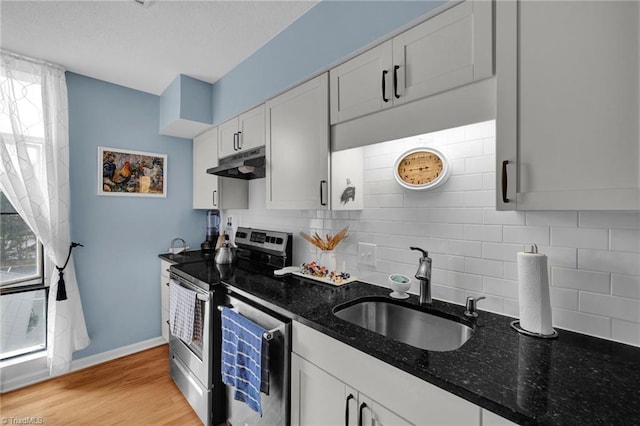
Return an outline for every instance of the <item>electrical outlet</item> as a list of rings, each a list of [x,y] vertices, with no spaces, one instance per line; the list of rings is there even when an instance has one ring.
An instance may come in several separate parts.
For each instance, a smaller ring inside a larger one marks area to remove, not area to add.
[[[358,263],[364,265],[368,265],[375,266],[377,257],[376,252],[376,245],[368,243],[358,243]]]

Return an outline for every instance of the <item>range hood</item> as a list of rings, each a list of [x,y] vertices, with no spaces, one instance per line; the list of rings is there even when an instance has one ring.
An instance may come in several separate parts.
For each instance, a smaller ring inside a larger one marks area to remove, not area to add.
[[[243,179],[246,180],[261,178],[265,178],[265,147],[263,146],[248,151],[239,153],[219,160],[219,165],[215,167],[207,169],[207,173],[229,178]]]

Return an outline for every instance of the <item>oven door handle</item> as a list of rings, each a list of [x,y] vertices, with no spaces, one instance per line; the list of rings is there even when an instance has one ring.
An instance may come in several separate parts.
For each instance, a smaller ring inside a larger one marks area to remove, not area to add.
[[[203,290],[196,287],[179,279],[176,275],[173,275],[169,278],[175,280],[179,285],[183,287],[193,291],[196,292],[196,298],[204,302],[208,302],[209,298],[208,294],[203,291]],[[169,285],[169,283],[166,284]]]
[[[277,327],[270,330],[266,330],[263,334],[263,338],[268,341],[273,339],[273,338],[277,335],[275,334],[280,332],[279,327]],[[233,309],[233,305],[220,305],[216,308],[221,312],[222,312],[223,308]]]

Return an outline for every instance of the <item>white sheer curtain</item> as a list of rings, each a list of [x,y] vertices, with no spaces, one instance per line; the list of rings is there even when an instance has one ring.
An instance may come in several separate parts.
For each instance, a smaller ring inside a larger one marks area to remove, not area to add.
[[[67,90],[64,70],[58,66],[27,58],[5,51],[0,51],[1,64],[0,71],[0,187],[17,211],[42,242],[47,256],[52,264],[63,267],[70,247],[69,213],[69,155]],[[48,311],[48,362],[51,376],[70,371],[73,352],[87,346],[90,342],[87,332],[72,258],[64,271],[67,300],[57,300],[58,274],[55,269],[51,272]]]

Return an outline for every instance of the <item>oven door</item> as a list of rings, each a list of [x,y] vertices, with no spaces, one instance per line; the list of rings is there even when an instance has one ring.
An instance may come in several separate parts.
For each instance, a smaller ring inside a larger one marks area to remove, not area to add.
[[[213,292],[206,291],[182,279],[176,275],[172,273],[171,278],[187,289],[192,290],[197,292],[196,303],[196,309],[201,316],[202,320],[202,329],[194,332],[194,337],[191,343],[188,343],[175,336],[171,332],[171,327],[169,327],[169,343],[171,351],[177,356],[185,367],[187,367],[206,389],[211,389],[213,382],[212,365],[213,357],[211,333],[214,325],[214,320],[213,309],[215,304],[213,300]]]

